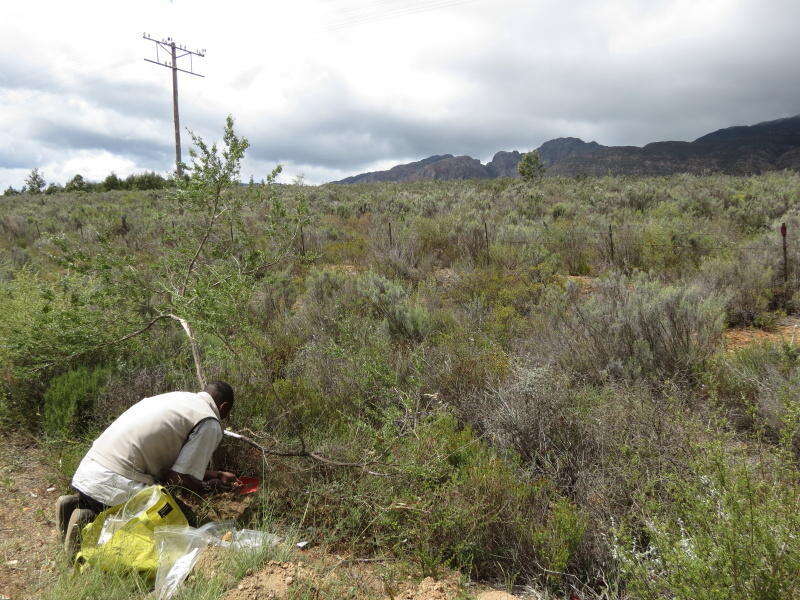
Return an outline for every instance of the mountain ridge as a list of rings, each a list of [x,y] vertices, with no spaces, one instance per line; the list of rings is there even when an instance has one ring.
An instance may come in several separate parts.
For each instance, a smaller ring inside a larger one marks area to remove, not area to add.
[[[546,141],[537,149],[549,174],[566,176],[585,175],[667,175],[682,172],[698,174],[713,172],[742,175],[760,173],[765,171],[788,169],[800,170],[800,114],[750,125],[737,125],[710,132],[692,141],[655,141],[642,146],[604,146],[595,141],[587,142],[575,137],[561,137]],[[387,170],[363,173],[332,182],[337,184],[380,182],[406,182],[428,180],[487,179],[502,177],[518,177],[517,166],[523,154],[518,150],[508,151],[500,150],[485,165],[473,157],[448,154],[436,155],[414,162],[398,165]]]

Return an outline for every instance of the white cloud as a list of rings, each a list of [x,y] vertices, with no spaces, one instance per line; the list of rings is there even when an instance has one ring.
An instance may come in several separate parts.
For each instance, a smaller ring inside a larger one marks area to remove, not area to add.
[[[142,61],[154,51],[140,33],[174,37],[190,46],[208,48],[207,57],[194,65],[206,78],[180,75],[181,123],[206,137],[218,137],[226,114],[231,113],[253,146],[243,173],[262,177],[279,161],[285,164],[287,180],[302,171],[314,183],[437,153],[469,154],[485,159],[499,149],[528,149],[558,135],[575,135],[605,143],[640,144],[659,139],[691,139],[723,125],[753,122],[800,112],[800,77],[795,65],[800,44],[796,31],[800,8],[796,0],[624,0],[559,2],[555,0],[302,0],[279,5],[251,0],[146,0],[135,2],[30,0],[6,5],[0,27],[0,188],[21,183],[27,170],[39,165],[60,181],[76,172],[98,178],[114,168],[121,176],[138,169],[170,170],[173,157],[170,71]]]

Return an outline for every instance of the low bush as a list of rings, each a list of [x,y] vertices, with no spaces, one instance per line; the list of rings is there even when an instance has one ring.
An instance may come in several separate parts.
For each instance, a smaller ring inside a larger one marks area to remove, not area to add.
[[[796,536],[800,521],[796,503],[800,489],[795,468],[776,469],[753,466],[751,457],[732,456],[717,445],[696,448],[698,457],[694,464],[695,477],[669,478],[667,485],[667,496],[663,501],[643,503],[644,532],[638,533],[622,527],[617,533],[616,552],[630,597],[652,600],[671,598],[678,600],[766,600],[795,597],[800,583],[800,548]]]
[[[697,276],[699,285],[705,288],[709,293],[726,299],[726,320],[729,326],[744,326],[763,321],[767,317],[773,298],[773,273],[770,266],[766,265],[752,253],[744,253],[731,257],[719,257],[704,262]]]
[[[307,507],[293,501],[294,486],[269,485],[274,507],[287,510],[287,520],[304,513],[308,524],[326,533],[334,547],[357,548],[360,553],[373,549],[410,560],[425,574],[431,574],[445,564],[482,577],[519,577],[529,580],[542,574],[538,565],[555,572],[567,568],[583,538],[587,520],[575,506],[543,478],[520,478],[514,457],[501,455],[489,447],[468,428],[461,427],[453,416],[440,409],[414,414],[414,406],[385,410],[380,426],[353,423],[346,438],[341,438],[338,451],[378,457],[370,470],[386,473],[386,477],[332,469],[327,476],[294,482],[307,488]]]
[[[112,337],[120,325],[115,322],[113,309],[105,310],[104,302],[90,283],[79,277],[71,278],[65,277],[58,285],[39,280],[34,273],[22,269],[12,280],[0,283],[0,300],[3,306],[3,315],[0,323],[0,393],[8,398],[5,420],[31,427],[36,426],[42,413],[42,395],[53,377],[64,371],[69,364],[64,362],[65,357],[74,356],[73,364],[90,364],[103,362],[113,350],[102,345]]]
[[[675,472],[683,462],[683,452],[693,434],[693,428],[686,424],[679,399],[656,395],[643,385],[584,386],[551,366],[541,366],[520,360],[500,385],[486,392],[480,400],[466,400],[461,408],[464,418],[474,424],[495,447],[511,449],[523,459],[523,468],[530,478],[551,481],[560,494],[576,504],[587,517],[585,538],[573,554],[571,568],[584,573],[607,573],[614,570],[611,549],[605,534],[612,524],[630,516],[639,496],[659,486],[659,480],[664,473]]]
[[[573,286],[563,296],[553,299],[553,305],[541,338],[532,342],[542,356],[551,358],[575,376],[598,382],[613,379],[647,379],[653,382],[694,380],[715,351],[721,338],[724,321],[724,300],[707,294],[697,286],[667,285],[641,277],[632,278],[616,277],[600,281],[590,296],[583,296],[578,288]]]
[[[44,411],[43,425],[46,434],[53,439],[67,437],[85,424],[91,418],[94,402],[100,393],[109,373],[109,369],[102,367],[91,368],[79,367],[61,374],[53,379],[43,397]]]
[[[737,427],[749,432],[765,436],[800,457],[800,351],[792,344],[785,342],[780,344],[770,343],[757,344],[715,358],[706,376],[706,384],[712,395]]]
[[[306,321],[307,325],[325,327],[332,332],[337,329],[339,320],[346,315],[358,315],[384,323],[393,340],[419,342],[430,332],[432,325],[427,309],[414,301],[402,285],[370,271],[353,272],[328,269],[313,272],[308,278],[306,292],[300,299],[300,318]]]

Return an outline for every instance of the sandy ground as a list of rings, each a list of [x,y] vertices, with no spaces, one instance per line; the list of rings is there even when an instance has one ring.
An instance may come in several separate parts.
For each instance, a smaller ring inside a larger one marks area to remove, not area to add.
[[[774,329],[768,331],[752,327],[729,329],[724,333],[725,350],[736,350],[749,345],[764,342],[785,342],[793,344],[800,344],[800,317],[794,316],[790,316],[782,319]]]
[[[56,499],[61,492],[57,487],[58,475],[46,467],[41,452],[32,442],[19,437],[6,435],[0,445],[0,597],[15,600],[38,598],[41,589],[57,570],[60,557],[54,507]]]
[[[466,589],[457,573],[447,573],[436,579],[428,577],[419,581],[412,579],[399,580],[387,578],[380,568],[370,563],[352,563],[340,568],[341,562],[329,565],[330,561],[324,560],[310,563],[290,562],[270,562],[261,570],[247,577],[225,595],[223,600],[280,600],[292,597],[336,597],[337,594],[347,598],[379,598],[383,600],[451,600],[471,598],[478,600],[520,600],[520,598],[503,591],[486,589],[474,586],[470,589]],[[530,595],[531,600],[542,596]]]

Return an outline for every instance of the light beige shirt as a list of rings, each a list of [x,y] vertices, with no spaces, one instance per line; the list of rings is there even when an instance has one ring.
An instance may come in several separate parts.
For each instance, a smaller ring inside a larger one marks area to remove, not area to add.
[[[168,469],[202,480],[211,458],[223,435],[218,412],[211,396],[205,393],[174,392],[142,400],[123,413],[95,442],[76,470],[72,483],[74,488],[102,503],[111,506],[122,503],[155,480]]]

